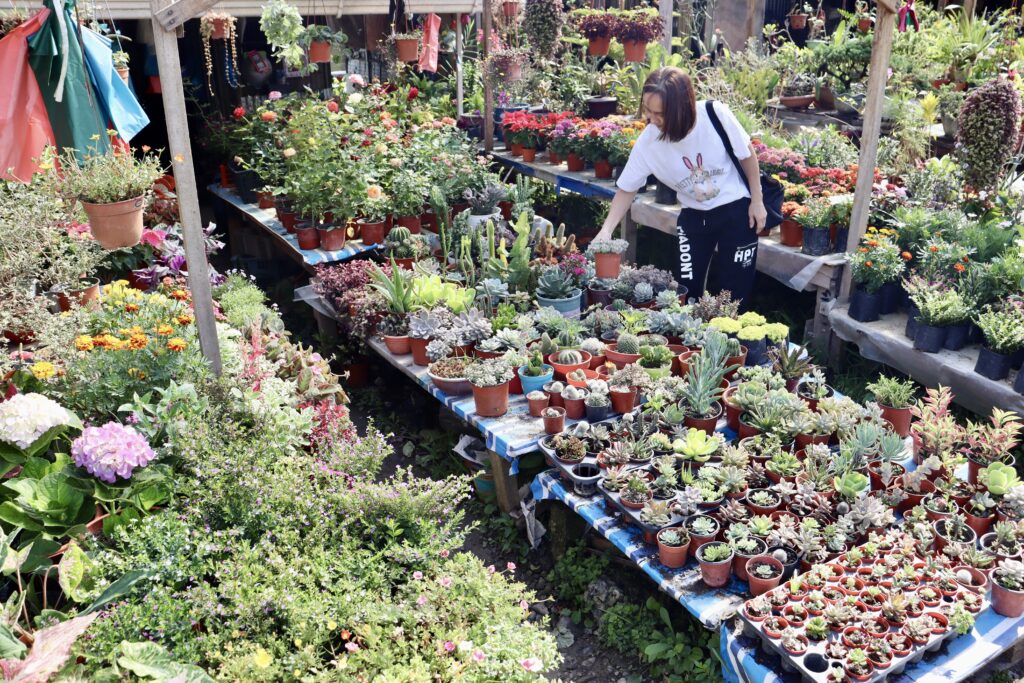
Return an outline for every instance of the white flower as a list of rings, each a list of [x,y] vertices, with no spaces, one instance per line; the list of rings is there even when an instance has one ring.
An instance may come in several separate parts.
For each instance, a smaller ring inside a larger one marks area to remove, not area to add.
[[[351,104],[357,104],[362,101],[363,97],[361,93],[353,93],[348,96],[348,102]]]
[[[0,405],[0,440],[14,445],[22,449],[28,449],[42,434],[55,427],[71,424],[72,420],[71,414],[56,402],[40,394],[32,393],[28,394],[18,394]]]

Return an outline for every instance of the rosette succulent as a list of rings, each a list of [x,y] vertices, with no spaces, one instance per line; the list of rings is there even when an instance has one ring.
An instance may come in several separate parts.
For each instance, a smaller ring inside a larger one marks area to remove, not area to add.
[[[86,428],[78,438],[73,442],[71,451],[76,465],[83,468],[98,479],[108,483],[115,483],[119,475],[123,479],[129,479],[134,469],[144,467],[157,456],[144,436],[133,428],[112,421],[102,426]]]

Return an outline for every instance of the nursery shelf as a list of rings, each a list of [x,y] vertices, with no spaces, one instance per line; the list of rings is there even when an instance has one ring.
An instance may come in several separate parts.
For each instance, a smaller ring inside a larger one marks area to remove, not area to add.
[[[236,193],[217,184],[207,186],[208,191],[233,208],[246,223],[257,226],[278,245],[284,247],[283,252],[298,262],[308,271],[312,273],[316,266],[347,261],[362,254],[374,251],[378,245],[364,245],[361,240],[349,240],[342,250],[330,251],[321,249],[305,250],[299,248],[297,237],[293,234],[289,233],[277,218],[273,210],[261,209],[256,205],[244,202]],[[270,259],[274,254],[262,254],[260,247],[239,249],[236,240],[247,248],[250,242],[236,216],[229,216],[227,223],[233,253],[247,253]]]
[[[972,346],[959,351],[944,350],[935,354],[925,353],[914,349],[912,341],[905,336],[906,314],[890,314],[873,323],[858,322],[850,317],[847,308],[836,306],[828,314],[833,333],[841,339],[857,345],[862,356],[883,363],[908,375],[922,384],[933,387],[941,384],[952,389],[957,403],[976,413],[987,415],[996,407],[1024,414],[1024,397],[1014,390],[1011,381],[992,381],[974,372],[979,347]]]

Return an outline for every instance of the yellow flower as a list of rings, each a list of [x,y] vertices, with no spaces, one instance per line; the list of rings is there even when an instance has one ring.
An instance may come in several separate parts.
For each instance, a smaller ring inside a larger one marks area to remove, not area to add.
[[[47,361],[39,361],[31,366],[31,371],[36,379],[43,380],[51,378],[56,374],[56,370],[53,364]]]
[[[187,314],[183,314],[176,317],[176,322],[182,326],[191,324],[194,320],[193,316]]]
[[[300,648],[302,647],[302,643],[301,639],[296,638],[293,642],[296,647]]]
[[[91,351],[94,347],[94,343],[93,338],[89,335],[81,335],[76,337],[74,341],[75,348],[80,351]]]
[[[181,301],[188,300],[190,297],[190,293],[186,290],[180,289],[176,289],[170,294],[171,298]]]
[[[145,373],[138,369],[133,367],[128,369],[128,375],[134,378],[139,379],[145,379],[146,376]]]
[[[157,335],[164,336],[168,336],[173,333],[174,329],[171,325],[167,324],[162,324],[157,326],[155,331]]]
[[[139,305],[134,303],[125,304],[124,308],[126,312],[131,313],[138,312],[140,309]]]
[[[268,668],[273,663],[273,656],[262,647],[258,647],[253,656],[253,661],[256,667],[262,669]]]
[[[180,337],[172,337],[167,340],[167,348],[173,351],[184,351],[187,346],[188,346],[188,342]]]
[[[148,337],[144,334],[133,333],[127,343],[129,348],[133,350],[140,350],[145,348],[148,344]]]
[[[327,623],[327,628],[332,631],[336,629],[338,625],[337,624],[337,623],[332,620]]]

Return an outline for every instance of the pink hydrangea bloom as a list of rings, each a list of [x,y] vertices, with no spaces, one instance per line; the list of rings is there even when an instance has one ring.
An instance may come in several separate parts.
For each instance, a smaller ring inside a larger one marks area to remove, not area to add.
[[[72,455],[76,464],[104,482],[115,483],[118,476],[128,480],[136,467],[144,467],[157,456],[143,435],[131,427],[112,421],[100,427],[87,427],[72,445]]]

